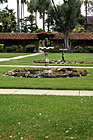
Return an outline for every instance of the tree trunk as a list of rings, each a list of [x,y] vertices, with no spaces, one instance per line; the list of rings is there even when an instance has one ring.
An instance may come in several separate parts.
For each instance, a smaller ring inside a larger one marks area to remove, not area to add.
[[[64,48],[68,50],[69,51],[70,51],[69,40],[69,31],[66,31],[64,34]]]
[[[31,19],[31,34],[33,31],[33,21]]]
[[[37,10],[35,13],[35,17],[36,29],[36,33],[37,31]]]
[[[37,27],[37,10],[35,13],[35,21]]]
[[[21,33],[22,31],[22,11],[23,7],[22,6],[22,2],[21,5]]]
[[[48,32],[50,29],[50,25],[48,20]]]
[[[86,3],[85,9],[86,13],[86,21],[85,30],[87,30],[87,0]]]
[[[17,0],[17,32],[20,32],[20,23],[19,22],[20,18],[19,14],[20,16],[19,7],[19,0]]]
[[[43,30],[45,33],[45,13],[43,13]]]

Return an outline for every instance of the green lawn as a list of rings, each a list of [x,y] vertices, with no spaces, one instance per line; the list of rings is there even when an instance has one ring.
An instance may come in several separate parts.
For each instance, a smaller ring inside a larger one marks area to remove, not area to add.
[[[3,76],[3,74],[14,69],[19,69],[17,68],[7,68],[4,67],[0,68],[0,88],[21,88],[38,89],[63,89],[70,90],[68,89],[79,90],[77,89],[84,90],[93,90],[93,69],[86,69],[88,73],[89,74],[90,74],[89,76],[81,77],[65,78],[25,78],[9,77]],[[80,68],[79,70],[81,70]]]
[[[9,58],[19,56],[31,54],[32,53],[0,53],[0,58]]]
[[[45,59],[44,54],[40,54],[42,55],[34,56],[29,57],[16,60],[11,60],[7,62],[0,62],[0,65],[8,65],[6,64],[11,65],[43,65],[45,64],[36,63],[32,63],[33,60],[41,60],[39,59],[44,60]],[[88,61],[93,62],[93,54],[91,53],[66,53],[65,56],[65,60],[68,61]],[[55,60],[53,59],[60,60],[61,60],[61,53],[49,53],[48,57],[49,55],[49,60]],[[93,66],[93,64],[68,64],[70,65],[74,65],[77,66],[75,65],[82,66]],[[62,64],[48,64],[51,65],[62,65]],[[63,66],[64,65],[66,64],[63,64]]]
[[[77,140],[92,140],[93,138],[93,97],[76,97],[56,96],[49,96],[23,95],[0,95],[0,140],[22,140],[20,139],[27,140],[72,140],[70,139]]]

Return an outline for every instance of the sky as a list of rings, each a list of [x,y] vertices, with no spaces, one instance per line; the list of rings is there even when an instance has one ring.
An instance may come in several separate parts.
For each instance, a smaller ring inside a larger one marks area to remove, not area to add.
[[[0,8],[1,9],[2,9],[8,5],[9,10],[10,9],[14,9],[14,12],[17,12],[17,2],[16,1],[18,0],[8,0],[8,3],[6,3],[2,5],[1,3]],[[42,19],[39,19],[39,13],[38,15],[38,20],[37,25],[38,23],[39,28],[43,28],[42,21]],[[25,4],[25,10],[24,14],[25,18],[27,16],[29,16],[29,12],[27,12],[27,6]],[[85,15],[85,11],[84,4],[81,8],[81,11],[82,15]],[[62,2],[62,0],[54,0],[55,4],[63,3]]]

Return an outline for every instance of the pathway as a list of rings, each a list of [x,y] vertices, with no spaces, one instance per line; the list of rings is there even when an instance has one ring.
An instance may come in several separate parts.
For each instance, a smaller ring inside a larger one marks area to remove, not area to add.
[[[0,94],[17,94],[21,95],[19,94],[30,95],[53,95],[68,96],[93,96],[93,91],[89,90],[90,91],[82,90],[45,90],[31,89],[0,89]]]
[[[91,68],[89,69],[93,68],[91,65],[91,67],[87,66],[38,66],[24,65],[0,65],[0,67],[26,67],[39,68]]]
[[[19,59],[27,57],[39,55],[43,53],[44,52],[39,52],[41,53],[37,53],[28,55],[20,56],[9,58],[0,58],[0,62],[5,61],[14,60],[15,59]]]

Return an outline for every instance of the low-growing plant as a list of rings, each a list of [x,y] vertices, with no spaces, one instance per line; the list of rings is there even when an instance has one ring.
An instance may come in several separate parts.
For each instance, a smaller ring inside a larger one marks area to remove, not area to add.
[[[85,32],[84,26],[82,25],[78,25],[71,31],[75,33],[80,33]]]
[[[6,52],[13,52],[13,50],[12,46],[10,47],[6,47]]]
[[[38,30],[37,28],[37,33],[43,32],[43,31],[40,27]]]
[[[18,46],[17,45],[13,45],[12,48],[13,48],[13,52],[17,52]]]
[[[59,51],[60,47],[59,46],[55,46],[54,49],[52,49],[48,52],[53,53],[60,53],[60,49]]]
[[[37,46],[31,44],[26,46],[26,51],[25,52],[29,53],[33,53],[36,47]]]
[[[21,52],[22,54],[23,50],[23,46],[22,45],[18,45],[17,50],[17,52]]]
[[[86,49],[86,52],[93,53],[93,46],[88,46],[84,49]]]
[[[80,46],[76,46],[73,52],[76,53],[85,53],[86,52],[85,49]]]
[[[4,44],[0,44],[0,52],[4,52],[3,51]]]

